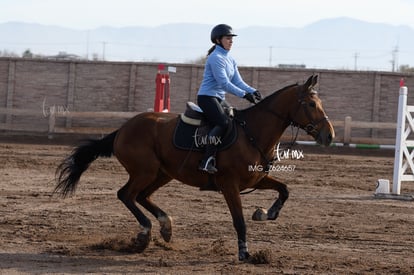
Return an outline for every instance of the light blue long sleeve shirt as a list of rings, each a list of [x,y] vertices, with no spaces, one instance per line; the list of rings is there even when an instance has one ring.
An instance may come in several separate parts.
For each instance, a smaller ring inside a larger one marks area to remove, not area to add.
[[[214,96],[224,100],[226,91],[239,97],[243,97],[247,93],[252,93],[256,90],[244,82],[238,70],[235,60],[229,55],[229,51],[217,45],[215,49],[208,57],[205,66],[203,79],[198,92],[198,95]]]

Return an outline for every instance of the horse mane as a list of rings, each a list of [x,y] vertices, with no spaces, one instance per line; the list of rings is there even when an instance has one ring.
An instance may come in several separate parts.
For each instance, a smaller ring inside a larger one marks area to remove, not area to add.
[[[239,111],[246,111],[250,109],[255,108],[258,104],[259,106],[262,102],[266,102],[275,97],[276,97],[282,93],[290,89],[291,88],[299,85],[298,83],[294,83],[284,87],[276,91],[265,97],[259,102],[255,105],[253,105]]]
[[[297,83],[293,83],[295,84],[291,84],[274,92],[268,96],[263,99],[264,100],[268,98],[276,96],[280,94],[281,93],[285,92],[285,91],[290,89],[291,88],[300,85]]]

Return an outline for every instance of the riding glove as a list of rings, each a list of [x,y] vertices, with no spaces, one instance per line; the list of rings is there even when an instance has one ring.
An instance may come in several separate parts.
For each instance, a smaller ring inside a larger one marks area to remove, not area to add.
[[[255,98],[257,101],[261,101],[262,99],[262,95],[261,94],[257,89],[253,94]]]
[[[254,95],[252,94],[254,93],[249,93],[247,92],[243,98],[244,98],[250,102],[254,104],[256,104],[256,100]]]

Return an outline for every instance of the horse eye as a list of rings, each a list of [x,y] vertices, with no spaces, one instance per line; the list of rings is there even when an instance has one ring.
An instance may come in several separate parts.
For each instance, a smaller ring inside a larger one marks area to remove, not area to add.
[[[312,100],[309,104],[310,107],[315,108],[316,107],[316,103],[313,101]]]

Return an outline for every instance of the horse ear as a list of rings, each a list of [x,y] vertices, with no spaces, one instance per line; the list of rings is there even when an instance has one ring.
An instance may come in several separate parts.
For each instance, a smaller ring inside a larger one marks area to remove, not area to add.
[[[307,90],[309,90],[317,84],[318,79],[318,75],[313,75],[309,77],[305,84],[306,91]]]
[[[306,89],[310,89],[308,88],[310,87],[313,85],[313,81],[314,75],[313,75],[309,77],[304,85]]]
[[[312,78],[312,82],[311,87],[315,86],[317,84],[318,80],[318,75],[313,75]]]

